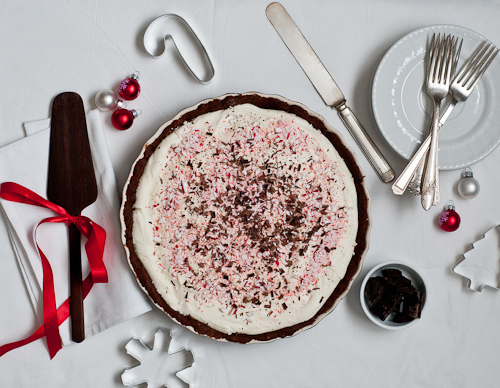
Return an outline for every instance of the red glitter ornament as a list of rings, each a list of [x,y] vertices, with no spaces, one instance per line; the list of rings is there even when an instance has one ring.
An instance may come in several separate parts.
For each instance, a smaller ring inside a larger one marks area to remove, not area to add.
[[[135,118],[142,112],[139,110],[129,110],[121,108],[114,111],[111,117],[111,121],[114,127],[119,130],[125,130],[131,127]]]
[[[125,79],[120,83],[118,91],[121,97],[126,100],[133,100],[139,96],[140,90],[140,86],[138,82],[140,72],[134,72],[130,77]]]
[[[439,225],[444,231],[448,232],[452,232],[458,229],[460,225],[461,221],[459,214],[455,210],[455,206],[453,205],[453,201],[450,201],[443,212],[440,215],[438,221]]]

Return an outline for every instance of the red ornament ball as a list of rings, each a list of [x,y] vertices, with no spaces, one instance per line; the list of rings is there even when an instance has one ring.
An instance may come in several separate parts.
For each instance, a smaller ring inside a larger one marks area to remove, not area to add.
[[[452,232],[458,229],[460,225],[461,221],[459,214],[454,210],[452,209],[447,209],[443,211],[439,217],[438,221],[439,225],[444,231],[448,232]]]
[[[120,84],[118,90],[121,97],[126,100],[133,100],[138,97],[138,96],[140,92],[140,86],[137,80],[138,79],[131,77],[133,78],[128,78],[123,80]]]
[[[130,110],[120,108],[114,111],[111,117],[111,121],[114,127],[119,130],[125,130],[131,127],[133,123],[134,119],[134,115],[133,112],[129,111]]]

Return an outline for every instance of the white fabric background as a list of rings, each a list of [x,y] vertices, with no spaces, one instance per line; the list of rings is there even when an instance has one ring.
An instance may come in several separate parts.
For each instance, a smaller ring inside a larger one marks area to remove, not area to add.
[[[212,341],[195,335],[171,322],[164,314],[154,311],[116,326],[77,345],[67,346],[50,362],[44,339],[0,357],[0,387],[120,387],[122,370],[138,363],[125,353],[124,345],[134,336],[150,341],[158,327],[174,328],[175,347],[190,346],[197,358],[189,374],[194,387],[357,387],[368,386],[451,387],[497,387],[500,374],[496,359],[500,344],[500,308],[498,291],[486,288],[481,294],[468,290],[465,281],[450,270],[465,250],[489,228],[500,223],[498,167],[500,163],[499,149],[472,169],[481,186],[481,193],[475,200],[462,200],[455,189],[462,172],[450,171],[441,173],[441,205],[425,213],[416,199],[408,194],[398,198],[377,177],[333,111],[325,105],[265,17],[266,1],[195,0],[139,1],[126,0],[90,1],[18,1],[0,2],[0,85],[0,147],[24,137],[22,123],[49,117],[52,98],[63,90],[79,92],[88,110],[94,108],[93,99],[98,89],[113,88],[136,69],[141,72],[142,95],[127,106],[144,112],[127,132],[116,131],[109,123],[110,114],[101,113],[119,188],[125,183],[131,165],[148,137],[180,110],[203,99],[231,92],[256,91],[281,95],[304,104],[324,117],[341,132],[355,151],[366,174],[372,202],[373,229],[363,271],[337,309],[314,328],[295,337],[266,344],[243,346]],[[401,36],[420,27],[435,24],[456,24],[472,29],[500,45],[500,4],[496,1],[450,1],[352,0],[348,2],[282,0],[283,3],[345,94],[349,103],[398,174],[406,164],[383,140],[372,117],[370,99],[372,76],[381,57]],[[383,331],[363,315],[359,301],[359,289],[362,277],[374,265],[390,259],[408,261],[421,270],[430,284],[429,301],[425,317],[412,328],[397,332]],[[143,51],[142,36],[149,22],[166,12],[181,15],[198,34],[214,63],[216,75],[210,86],[198,84],[173,56],[154,60]],[[38,326],[2,220],[0,224],[0,309],[0,344],[11,342],[29,334]],[[445,234],[435,222],[447,200],[453,198],[463,223],[457,232]]]
[[[96,109],[87,112],[87,127],[98,190],[98,199],[81,213],[96,222],[106,230],[106,243],[103,257],[108,276],[108,284],[96,284],[84,301],[85,334],[87,338],[119,323],[152,310],[149,301],[139,288],[135,287],[136,281],[128,265],[121,241],[120,220],[113,215],[119,212],[120,202],[111,160],[108,155],[107,146],[101,123],[100,111]],[[0,149],[0,164],[10,168],[0,170],[0,182],[16,182],[43,196],[47,191],[47,183],[50,129],[50,118],[25,124],[27,137]],[[19,267],[24,269],[23,273],[32,301],[33,308],[38,314],[39,322],[43,322],[42,297],[43,272],[40,258],[34,243],[34,229],[43,218],[53,216],[54,212],[45,208],[0,200],[2,208],[9,221],[9,232],[18,255]],[[48,227],[37,228],[37,240],[41,249],[49,259],[52,268],[56,301],[58,307],[69,297],[68,275],[69,271],[69,254],[67,225],[61,224],[54,224]],[[71,343],[69,318],[60,327],[60,333],[63,344]],[[82,239],[82,278],[88,277],[90,270]]]

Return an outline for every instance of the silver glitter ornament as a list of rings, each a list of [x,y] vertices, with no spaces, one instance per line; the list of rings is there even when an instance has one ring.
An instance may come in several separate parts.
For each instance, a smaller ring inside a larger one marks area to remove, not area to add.
[[[108,89],[103,89],[96,94],[95,98],[95,102],[98,109],[102,111],[109,111],[123,106],[124,105],[122,101],[118,99],[116,95],[112,90]]]
[[[473,176],[472,170],[470,168],[466,168],[464,172],[463,177],[460,181],[458,185],[458,191],[461,197],[465,199],[470,199],[474,198],[479,194],[480,188],[480,184]]]

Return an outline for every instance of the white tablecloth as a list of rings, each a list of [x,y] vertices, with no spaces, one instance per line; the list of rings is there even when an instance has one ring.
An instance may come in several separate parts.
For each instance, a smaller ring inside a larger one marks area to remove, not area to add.
[[[0,2],[0,90],[0,147],[24,137],[22,123],[49,117],[52,98],[62,91],[77,91],[83,98],[87,109],[95,108],[93,100],[97,90],[117,87],[119,81],[139,69],[142,94],[127,106],[142,111],[130,130],[121,133],[110,126],[110,113],[101,113],[119,188],[123,186],[132,164],[148,137],[180,110],[203,99],[231,92],[255,91],[281,95],[304,104],[324,117],[344,135],[358,156],[366,175],[372,202],[373,225],[369,249],[361,275],[335,311],[313,328],[295,337],[267,344],[241,345],[221,343],[192,334],[156,310],[111,328],[77,345],[66,346],[51,362],[43,339],[0,357],[0,387],[121,387],[121,374],[125,369],[138,363],[125,353],[125,345],[132,336],[151,341],[158,327],[173,328],[175,348],[189,346],[196,356],[189,374],[194,387],[334,387],[339,386],[496,387],[500,378],[496,351],[500,350],[500,293],[487,287],[481,294],[468,289],[466,281],[450,271],[465,250],[487,230],[500,222],[500,207],[498,203],[500,149],[473,167],[474,176],[481,184],[481,194],[471,201],[459,198],[456,188],[462,171],[446,171],[441,174],[441,204],[425,213],[413,195],[393,196],[390,186],[381,182],[341,123],[335,111],[325,105],[265,17],[266,1],[184,1],[141,2],[128,0],[88,1],[18,1]],[[349,103],[398,174],[406,163],[388,145],[378,131],[371,110],[370,94],[373,74],[381,57],[401,36],[420,27],[435,24],[456,24],[472,29],[500,45],[500,3],[493,0],[471,2],[466,0],[443,1],[353,0],[348,2],[283,0],[285,6],[346,95]],[[422,271],[429,283],[429,301],[424,318],[410,329],[394,332],[381,329],[366,318],[358,301],[361,279],[371,267],[385,260],[407,260]],[[172,55],[153,60],[143,49],[142,37],[148,23],[165,12],[182,15],[200,37],[215,65],[215,78],[210,85],[200,85]],[[2,220],[0,224],[0,312],[0,345],[21,338],[38,326]],[[458,232],[444,233],[435,221],[449,199],[453,199],[463,222]],[[497,109],[500,99],[490,108]]]

